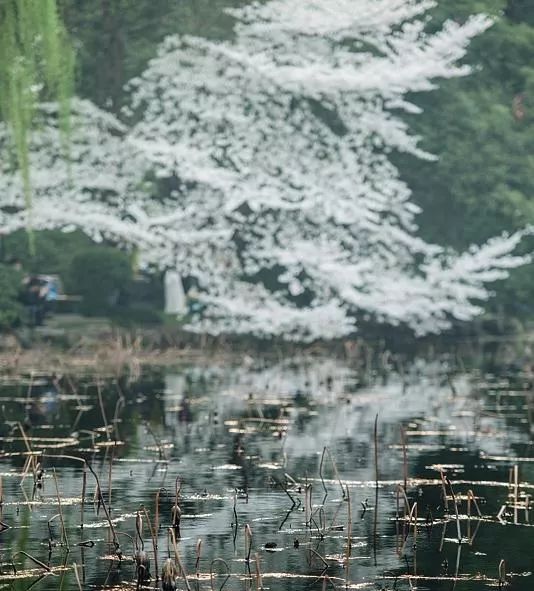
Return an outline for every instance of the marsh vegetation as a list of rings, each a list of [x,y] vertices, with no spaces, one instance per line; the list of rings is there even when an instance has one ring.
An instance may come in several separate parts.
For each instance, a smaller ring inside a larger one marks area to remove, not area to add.
[[[531,589],[532,474],[533,378],[528,365],[491,368],[481,359],[469,362],[457,355],[408,362],[385,353],[372,360],[303,357],[283,360],[235,358],[232,363],[187,362],[175,367],[142,367],[133,375],[98,375],[94,370],[60,375],[33,373],[3,376],[1,387],[1,589],[307,589],[438,589],[477,590],[502,587]]]

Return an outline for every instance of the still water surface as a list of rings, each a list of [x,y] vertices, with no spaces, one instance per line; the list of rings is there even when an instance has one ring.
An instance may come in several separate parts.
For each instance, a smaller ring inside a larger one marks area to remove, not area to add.
[[[270,362],[246,358],[229,364],[191,364],[175,369],[143,369],[135,379],[36,375],[4,378],[0,389],[1,427],[2,523],[10,528],[0,533],[1,589],[136,589],[138,584],[133,554],[144,549],[150,559],[151,579],[143,584],[155,586],[153,544],[144,509],[155,522],[155,495],[159,492],[158,571],[168,555],[175,557],[168,531],[176,515],[176,482],[181,515],[177,547],[192,589],[268,589],[301,590],[331,588],[449,590],[466,591],[496,588],[503,582],[520,591],[534,588],[533,566],[534,544],[530,496],[534,495],[531,382],[528,373],[485,374],[481,369],[461,372],[445,361],[415,362],[399,370],[386,361],[379,372],[367,373],[350,361],[319,358]],[[119,561],[104,508],[99,505],[94,476],[88,471],[82,518],[83,463],[60,456],[84,457],[97,474],[123,559]],[[61,519],[67,533],[69,553],[62,535]],[[54,472],[62,503],[60,513]],[[176,587],[187,588],[182,577]]]

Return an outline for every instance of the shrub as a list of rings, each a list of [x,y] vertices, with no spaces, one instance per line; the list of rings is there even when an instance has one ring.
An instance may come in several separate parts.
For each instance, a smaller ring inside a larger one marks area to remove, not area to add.
[[[3,238],[2,251],[5,260],[16,259],[20,261],[25,272],[37,274],[59,274],[62,279],[68,274],[72,260],[78,253],[83,252],[93,247],[98,248],[90,239],[79,231],[65,232],[54,230],[34,231],[35,254],[30,253],[27,231],[21,230]]]
[[[4,330],[20,324],[24,316],[24,308],[18,300],[20,294],[22,281],[22,273],[11,267],[0,263],[0,329]]]
[[[125,253],[110,247],[93,247],[79,253],[72,259],[68,275],[65,278],[65,286],[68,292],[82,296],[81,311],[88,315],[110,315],[122,305],[132,279],[132,269],[130,259]]]

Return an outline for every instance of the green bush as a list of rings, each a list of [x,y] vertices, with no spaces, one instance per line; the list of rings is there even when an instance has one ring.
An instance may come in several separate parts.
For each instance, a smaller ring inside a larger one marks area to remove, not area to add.
[[[27,231],[21,230],[2,238],[1,242],[3,259],[8,261],[16,259],[20,261],[25,272],[35,274],[58,274],[62,278],[68,273],[72,260],[76,255],[93,247],[98,248],[89,238],[79,231],[65,232],[54,230],[34,231],[35,253],[30,253]]]
[[[20,294],[22,279],[22,273],[11,267],[0,263],[0,329],[4,330],[20,324],[24,316],[24,308],[18,300]]]
[[[130,259],[125,253],[113,248],[100,246],[91,248],[78,254],[72,259],[69,271],[64,279],[65,287],[68,293],[82,295],[81,311],[89,316],[104,315],[112,315],[124,302],[124,298],[128,291],[133,275]]]

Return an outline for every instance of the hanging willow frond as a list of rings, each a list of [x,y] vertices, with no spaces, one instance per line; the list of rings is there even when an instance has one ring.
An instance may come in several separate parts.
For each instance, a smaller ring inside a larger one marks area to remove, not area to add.
[[[64,157],[68,159],[68,139],[70,132],[69,101],[73,91],[74,54],[64,26],[59,15],[56,0],[0,0],[0,105],[0,114],[11,132],[13,154],[22,176],[26,206],[31,211],[31,187],[29,137],[35,121],[36,104],[40,100],[57,101],[59,108],[59,125],[61,129]],[[30,235],[31,241],[31,216],[28,215]]]

